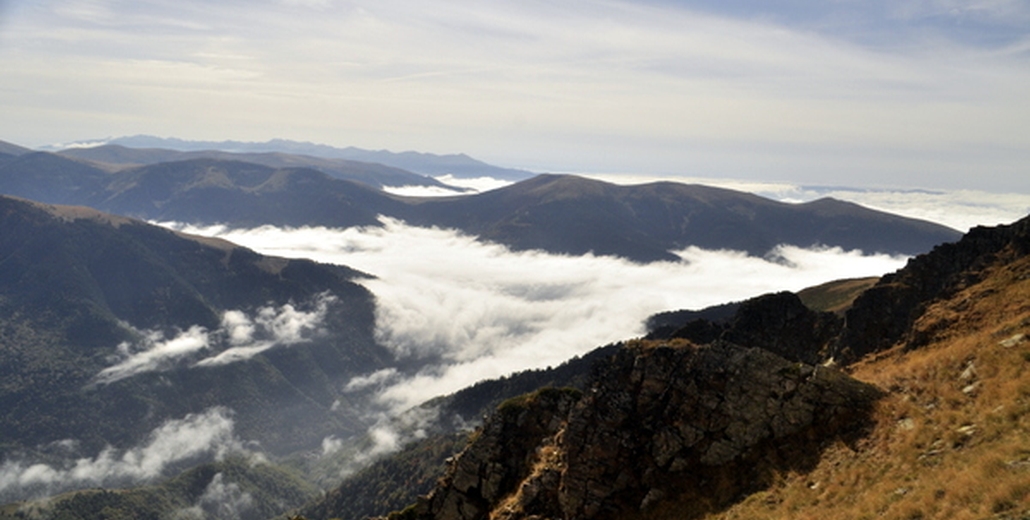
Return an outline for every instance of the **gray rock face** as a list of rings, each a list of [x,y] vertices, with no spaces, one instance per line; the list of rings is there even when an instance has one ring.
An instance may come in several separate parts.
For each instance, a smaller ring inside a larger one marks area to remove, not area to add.
[[[765,350],[719,343],[703,347],[627,347],[598,367],[592,389],[578,401],[572,393],[550,390],[525,400],[524,406],[503,408],[489,419],[473,442],[456,459],[438,488],[417,506],[418,518],[454,519],[503,518],[610,518],[624,512],[646,509],[670,497],[710,495],[717,486],[725,496],[710,496],[707,500],[730,500],[748,487],[761,482],[763,472],[771,468],[786,469],[812,461],[823,444],[861,428],[879,391],[831,369],[790,361]]]

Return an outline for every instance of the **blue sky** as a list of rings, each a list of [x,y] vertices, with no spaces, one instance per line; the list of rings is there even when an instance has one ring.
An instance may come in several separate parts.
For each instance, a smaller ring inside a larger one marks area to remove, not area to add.
[[[190,139],[259,141],[282,138],[375,149],[464,152],[492,163],[535,170],[719,177],[811,184],[1030,192],[1030,3],[1024,0],[768,1],[485,1],[481,0],[399,1],[269,0],[243,1],[0,1],[0,139],[31,146],[140,133]]]

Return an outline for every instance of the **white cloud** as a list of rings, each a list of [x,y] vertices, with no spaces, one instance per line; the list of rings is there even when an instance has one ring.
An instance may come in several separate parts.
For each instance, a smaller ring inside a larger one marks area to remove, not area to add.
[[[689,248],[679,253],[685,261],[642,265],[611,257],[553,255],[536,251],[512,252],[501,246],[477,242],[475,238],[446,230],[413,227],[388,219],[383,228],[337,230],[322,228],[281,229],[272,227],[243,230],[186,228],[190,233],[211,233],[265,253],[347,265],[377,276],[362,282],[376,295],[377,337],[400,357],[428,364],[415,375],[383,370],[353,380],[354,389],[379,388],[381,403],[398,411],[437,395],[451,392],[482,379],[501,376],[519,370],[555,365],[600,345],[642,334],[642,322],[651,314],[669,309],[698,308],[778,290],[796,290],[837,278],[879,275],[903,266],[905,259],[830,249],[808,250],[786,246],[777,251],[780,262],[754,258],[742,253]]]
[[[252,320],[240,311],[227,311],[223,317],[223,324],[230,339],[231,347],[217,354],[198,361],[195,365],[204,367],[217,366],[246,360],[276,346],[289,346],[307,342],[324,331],[322,327],[329,305],[337,300],[335,296],[325,293],[317,298],[313,309],[309,311],[298,310],[292,303],[277,307],[268,306],[260,308]]]
[[[134,331],[141,338],[137,343],[123,342],[116,349],[117,362],[98,373],[94,380],[95,384],[108,384],[143,373],[170,369],[179,365],[182,361],[194,359],[203,351],[216,350],[216,352],[195,362],[194,366],[209,367],[244,361],[272,348],[308,342],[324,332],[323,324],[328,308],[338,298],[328,293],[323,293],[310,303],[311,309],[305,311],[290,303],[278,307],[269,305],[259,308],[252,317],[239,310],[228,310],[223,313],[221,327],[213,332],[199,326],[193,326],[169,339],[160,331]]]
[[[219,458],[231,452],[243,452],[242,444],[233,434],[233,421],[229,410],[217,406],[199,414],[191,414],[181,419],[168,421],[152,432],[145,444],[124,450],[108,447],[93,458],[85,457],[59,465],[6,459],[0,467],[0,497],[7,501],[34,496],[44,496],[74,489],[99,486],[114,486],[144,482],[163,475],[166,468],[177,463],[205,457]]]
[[[219,472],[214,475],[195,505],[189,508],[176,512],[173,518],[185,520],[189,519],[208,520],[237,520],[248,517],[248,513],[252,513],[254,506],[254,498],[250,493],[243,491],[237,483],[227,482],[223,473]]]
[[[901,13],[885,32],[886,14],[852,21],[845,13],[865,10],[848,1],[819,11],[846,27],[827,30],[819,23],[792,24],[793,15],[770,7],[761,12],[782,16],[755,16],[751,9],[713,14],[701,3],[607,1],[508,3],[446,0],[434,3],[297,0],[248,4],[197,2],[48,2],[36,8],[15,7],[0,33],[0,66],[5,72],[0,133],[28,145],[103,135],[146,133],[196,138],[261,140],[282,137],[367,147],[469,153],[489,161],[541,170],[662,172],[830,182],[896,182],[907,186],[1017,188],[1028,156],[1027,41],[1025,2],[905,2]],[[927,24],[920,21],[947,12],[949,21],[1002,20],[1008,29],[1003,42],[995,44],[996,27],[955,23]],[[865,43],[839,37],[868,27],[881,36]],[[902,44],[881,35],[906,29]]]
[[[96,383],[107,384],[141,373],[159,370],[169,366],[175,361],[193,354],[210,346],[210,334],[204,327],[194,326],[170,339],[166,339],[161,331],[151,331],[144,333],[139,344],[123,343],[117,347],[117,351],[124,359],[113,366],[103,369],[96,377]]]
[[[398,371],[394,368],[386,368],[374,372],[365,376],[360,376],[352,378],[344,387],[344,392],[354,392],[381,385],[394,379],[399,375]]]
[[[436,176],[435,179],[446,185],[465,189],[464,193],[438,187],[414,186],[384,187],[384,191],[398,195],[416,197],[437,197],[479,193],[503,187],[512,184],[512,182],[488,177],[466,178],[456,177],[450,174]]]

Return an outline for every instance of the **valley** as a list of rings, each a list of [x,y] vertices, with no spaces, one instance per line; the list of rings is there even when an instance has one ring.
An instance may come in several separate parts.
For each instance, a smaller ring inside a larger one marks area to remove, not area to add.
[[[1025,222],[967,233],[830,199],[792,205],[730,190],[674,183],[621,186],[569,175],[541,175],[485,193],[436,198],[390,196],[382,188],[418,175],[382,166],[274,155],[95,148],[104,163],[11,147],[0,163],[0,281],[3,429],[0,445],[0,518],[85,518],[104,511],[140,518],[267,518],[288,513],[311,518],[360,518],[405,509],[400,518],[639,517],[755,514],[753,498],[779,489],[793,514],[800,510],[791,479],[823,473],[826,459],[845,465],[899,439],[884,429],[884,407],[904,398],[885,363],[946,347],[951,339],[984,334],[993,321],[968,322],[963,312],[976,301],[1009,302],[999,313],[1021,315]],[[682,423],[678,432],[658,431],[721,399],[706,425]],[[994,509],[1018,510],[1026,497],[1016,473],[1005,502]],[[612,439],[626,437],[644,444],[608,453]],[[1017,346],[1022,324],[1004,321]],[[696,478],[683,478],[684,468],[704,468]],[[819,285],[851,275],[866,278]],[[964,304],[948,303],[968,289]],[[762,425],[740,433],[737,423]],[[684,374],[657,374],[678,365]],[[491,474],[498,463],[511,473]]]

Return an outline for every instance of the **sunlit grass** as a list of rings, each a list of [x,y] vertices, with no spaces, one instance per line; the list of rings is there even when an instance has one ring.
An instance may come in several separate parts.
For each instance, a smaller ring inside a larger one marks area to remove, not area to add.
[[[853,376],[890,392],[874,409],[874,430],[854,448],[839,444],[828,448],[817,468],[804,474],[785,474],[767,490],[752,495],[725,510],[706,516],[711,519],[937,519],[1025,518],[1030,510],[1030,340],[1020,338],[1019,334],[1030,336],[1030,261],[1025,260],[991,272],[983,280],[930,307],[915,326],[930,342],[912,350],[902,346],[850,368]]]

